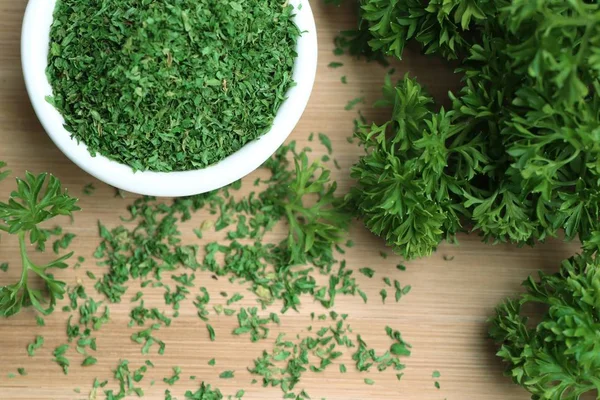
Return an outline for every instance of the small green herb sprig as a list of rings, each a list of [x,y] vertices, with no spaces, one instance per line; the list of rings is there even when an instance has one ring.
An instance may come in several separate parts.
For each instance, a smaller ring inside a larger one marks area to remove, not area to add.
[[[40,224],[57,216],[62,215],[71,216],[73,212],[80,209],[76,205],[77,199],[68,195],[67,191],[62,189],[61,183],[56,177],[44,173],[36,175],[26,172],[25,179],[17,178],[17,189],[11,193],[8,202],[0,202],[0,230],[18,236],[20,254],[22,265],[22,273],[20,279],[14,284],[0,287],[0,316],[8,317],[17,313],[24,307],[32,306],[41,313],[45,315],[52,313],[58,299],[62,299],[65,293],[65,283],[56,279],[47,271],[53,268],[67,268],[66,260],[73,254],[67,254],[45,265],[40,265],[32,261],[28,254],[27,247],[27,241],[42,249],[49,235],[47,231],[41,228]],[[37,276],[43,281],[44,289],[49,293],[45,296],[44,291],[35,288],[29,281],[32,275]],[[0,179],[7,177],[7,171],[0,173]],[[0,163],[0,168],[4,167],[5,163]]]
[[[343,207],[343,199],[335,196],[337,185],[335,181],[331,182],[331,172],[320,164],[316,162],[310,163],[306,152],[302,152],[294,156],[295,170],[292,181],[287,185],[286,196],[279,200],[279,205],[283,207],[289,227],[287,244],[291,264],[305,263],[309,259],[317,259],[326,247],[331,248],[331,244],[341,243],[346,235],[351,216]],[[314,203],[310,204],[310,196],[318,196]]]
[[[505,361],[507,375],[539,399],[552,399],[575,400],[586,394],[600,390],[600,345],[598,311],[600,307],[600,259],[589,255],[579,255],[563,262],[560,271],[552,276],[541,273],[537,281],[531,276],[523,284],[527,292],[516,299],[508,299],[497,307],[495,317],[491,318],[490,335],[499,345],[501,350],[496,354]],[[548,307],[541,320],[537,325],[530,323],[523,310],[529,303]]]
[[[455,116],[454,111],[434,113],[430,108],[433,100],[414,79],[406,78],[395,87],[388,75],[383,91],[385,97],[376,105],[393,107],[392,119],[381,125],[359,125],[355,134],[364,146],[367,153],[350,171],[359,184],[351,190],[350,199],[363,216],[366,226],[379,236],[407,259],[429,255],[443,239],[450,239],[462,229],[461,219],[469,216],[467,209],[463,204],[465,195],[476,189],[472,181],[473,177],[482,172],[487,160],[483,140],[465,135],[451,123]]]

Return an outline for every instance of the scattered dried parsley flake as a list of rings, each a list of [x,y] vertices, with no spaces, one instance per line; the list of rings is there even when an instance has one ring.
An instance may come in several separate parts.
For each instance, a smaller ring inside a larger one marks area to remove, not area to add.
[[[238,226],[245,214],[248,230],[237,230],[228,233],[228,242],[222,241],[210,243],[205,247],[205,255],[202,265],[217,276],[229,275],[230,280],[240,280],[253,283],[251,287],[261,304],[268,305],[279,299],[283,300],[283,311],[298,308],[301,294],[310,294],[327,307],[331,307],[337,294],[356,294],[357,286],[351,271],[345,270],[345,263],[335,260],[335,245],[345,240],[350,215],[341,207],[343,200],[335,195],[336,186],[329,179],[331,172],[318,163],[310,163],[305,151],[297,152],[293,143],[282,147],[264,166],[273,174],[262,182],[266,184],[266,189],[236,203],[231,201],[217,208],[229,219],[238,219]],[[280,221],[288,222],[289,232],[286,238],[278,243],[271,243],[261,238]],[[331,276],[325,286],[319,286],[313,276],[315,270]],[[237,239],[240,233],[245,233],[252,241],[241,242]],[[316,203],[309,203],[314,194],[321,199]],[[293,156],[295,169],[291,168],[289,155]],[[326,231],[327,235],[310,235],[318,231]],[[337,274],[334,269],[335,264],[340,264]],[[213,195],[212,202],[220,198]],[[292,269],[290,265],[298,266]]]
[[[200,387],[197,391],[193,392],[189,390],[185,393],[186,400],[220,400],[225,399],[219,389],[212,389],[211,386],[206,384],[202,382]]]
[[[360,272],[364,275],[368,277],[368,278],[372,278],[374,276],[375,272],[373,269],[366,267],[362,268],[360,268],[359,271]]]
[[[34,357],[36,350],[40,349],[43,346],[44,342],[44,337],[37,335],[34,341],[27,346],[27,352],[30,357]]]
[[[387,297],[387,293],[386,289],[381,289],[381,291],[379,292],[382,299],[382,301],[384,304]]]
[[[83,361],[81,365],[84,367],[89,366],[95,365],[97,363],[97,359],[95,357],[91,356],[87,356]]]
[[[358,345],[352,357],[356,363],[356,367],[359,371],[364,372],[368,371],[375,365],[378,371],[383,371],[388,368],[392,368],[397,371],[403,370],[405,366],[400,359],[401,356],[408,356],[411,354],[410,349],[410,345],[403,340],[399,331],[393,331],[390,327],[386,327],[386,334],[395,342],[390,346],[390,350],[381,355],[377,355],[374,349],[369,349],[367,343],[362,339],[360,335],[357,336]]]
[[[70,362],[66,356],[65,355],[68,349],[69,349],[69,345],[68,344],[64,344],[55,348],[53,352],[53,356],[56,357],[52,360],[55,362],[62,368],[64,374],[67,375],[70,364]]]
[[[54,253],[58,254],[59,253],[61,249],[67,249],[68,247],[76,236],[76,235],[71,233],[67,233],[63,235],[63,237],[57,240],[53,243],[53,249]]]
[[[439,371],[435,370],[434,370],[432,374],[432,378],[436,379],[435,381],[434,382],[434,386],[438,389],[440,389],[442,387],[437,379],[441,377],[441,373]]]
[[[344,109],[348,111],[353,109],[356,106],[365,102],[365,101],[364,97],[360,97],[353,99],[348,102]]]
[[[207,329],[209,334],[209,337],[211,341],[215,341],[216,337],[216,335],[214,329],[211,324],[206,324]]]
[[[95,191],[96,189],[93,183],[89,183],[85,185],[82,191],[85,195],[92,195]]]
[[[351,332],[349,325],[344,325],[343,320],[338,320],[335,325],[322,328],[317,332],[303,338],[297,336],[295,341],[286,339],[285,334],[280,334],[276,339],[274,348],[270,351],[263,351],[262,355],[254,360],[254,367],[248,369],[251,374],[261,376],[264,386],[279,386],[284,393],[283,398],[300,399],[310,399],[304,390],[299,393],[293,392],[303,373],[309,370],[313,372],[321,372],[325,370],[344,354],[341,350],[354,347],[354,343],[347,334]]]
[[[163,378],[164,382],[171,386],[175,384],[180,378],[181,372],[181,368],[177,366],[176,366],[172,368],[174,374],[170,377]]]
[[[198,169],[219,161],[268,131],[279,108],[285,100],[287,90],[293,85],[292,71],[296,55],[295,44],[300,33],[292,19],[294,7],[274,0],[253,0],[225,2],[210,0],[184,0],[176,2],[126,1],[83,2],[76,0],[57,1],[51,30],[47,74],[53,90],[53,97],[48,99],[64,117],[66,128],[74,138],[85,143],[91,154],[99,153],[138,170],[168,171]]]
[[[266,327],[267,324],[273,322],[279,324],[279,318],[276,313],[271,313],[269,317],[260,317],[258,314],[258,307],[251,307],[247,309],[242,308],[237,315],[239,327],[233,330],[233,335],[240,335],[249,333],[252,343],[268,337],[270,329]]]
[[[398,280],[394,280],[395,296],[395,301],[398,302],[401,298],[404,295],[408,294],[411,290],[412,289],[411,285],[407,285],[403,287],[401,285],[399,281]]]
[[[231,298],[227,300],[226,304],[229,305],[230,305],[243,299],[245,297],[239,293],[234,293],[231,297]]]
[[[222,372],[219,376],[219,378],[226,379],[234,378],[234,371],[230,370],[229,370]]]
[[[226,274],[233,278],[252,283],[252,288],[263,304],[270,304],[275,299],[282,299],[291,309],[300,302],[293,297],[309,292],[326,307],[331,307],[337,294],[358,294],[366,300],[366,295],[358,289],[352,271],[346,270],[346,262],[333,259],[332,242],[319,243],[313,254],[303,255],[294,269],[288,268],[296,246],[304,246],[289,240],[278,243],[261,243],[264,234],[272,229],[276,221],[285,220],[285,208],[274,211],[274,205],[286,207],[272,200],[292,196],[287,190],[296,177],[295,171],[282,168],[279,152],[267,166],[275,176],[265,181],[267,189],[256,196],[236,202],[225,192],[218,192],[176,200],[171,204],[162,203],[150,198],[137,199],[130,208],[130,222],[140,222],[134,230],[119,227],[109,230],[102,226],[100,230],[103,241],[95,255],[109,271],[98,282],[97,288],[117,303],[125,293],[129,279],[141,279],[142,286],[149,285],[165,289],[165,301],[171,305],[187,299],[184,288],[194,286],[194,272],[184,273],[181,269],[187,268],[194,271],[200,268],[212,271],[214,279]],[[296,344],[298,353],[287,348],[290,342],[284,342],[269,356],[271,361],[282,362],[291,359],[300,361],[309,349],[318,361],[305,366],[316,373],[322,371],[341,355],[339,346],[355,347],[351,339],[342,334],[341,322],[348,316],[331,311],[319,316],[319,320],[330,318],[339,324],[335,327],[314,330],[316,336]],[[198,263],[197,247],[184,245],[179,240],[178,224],[191,218],[192,212],[205,207],[215,211],[223,221],[230,220],[228,234],[235,232],[255,240],[252,246],[233,240],[208,245],[209,256]],[[144,308],[141,292],[132,297],[139,305],[131,311],[132,325],[145,326],[146,330],[132,334],[132,340],[144,345],[141,352],[148,352],[155,344],[159,344],[159,354],[164,350],[164,343],[155,337],[155,331],[170,324],[170,320],[156,309]],[[237,314],[243,332],[261,338],[267,334],[263,329],[267,322],[280,323],[277,314],[258,316],[255,309],[247,308]],[[397,355],[407,355],[407,345],[395,343],[387,354],[377,358],[378,368],[403,368],[397,361]],[[201,319],[209,319],[208,306],[210,298],[205,288],[201,288],[195,303]],[[346,218],[334,207],[327,207],[317,211],[333,221],[345,224]],[[282,389],[297,379],[297,371],[283,370]],[[182,288],[174,290],[160,280],[161,274],[171,277]],[[324,286],[316,284],[312,274],[318,271],[330,278]],[[320,191],[322,196],[335,205],[335,198],[329,196],[326,183]],[[296,224],[295,229],[303,229],[304,217],[290,221]],[[232,315],[237,311],[219,306],[219,313]],[[74,301],[84,296],[77,287],[72,290]],[[242,295],[232,294],[227,303],[238,301]],[[309,183],[319,177],[318,170],[313,170]],[[307,174],[308,165],[300,166],[299,174]],[[225,256],[224,263],[216,262],[218,252]],[[288,198],[296,205],[302,205],[301,198]],[[263,269],[263,262],[275,268],[275,274],[269,269]],[[225,371],[223,378],[233,377],[233,371]],[[302,395],[287,390],[285,396]],[[295,284],[289,288],[281,285],[291,281]],[[149,327],[143,323],[149,320],[156,322]],[[333,243],[345,243],[343,236]],[[240,229],[241,219],[248,230]],[[176,267],[179,275],[170,275]],[[303,162],[301,157],[295,157],[296,161]],[[354,244],[349,241],[345,244],[350,247]],[[215,365],[213,358],[208,365]],[[339,347],[330,347],[335,342]],[[337,264],[339,269],[332,268]]]
[[[135,386],[142,381],[147,370],[147,366],[143,365],[139,368],[133,371],[130,370],[128,360],[120,360],[115,370],[112,371],[115,379],[118,383],[119,389],[118,393],[111,389],[104,391],[107,399],[122,399],[128,396],[136,395],[138,397],[144,396],[143,388]],[[98,395],[97,390],[106,386],[109,381],[99,382],[96,378],[90,395],[90,399],[101,398],[96,396]]]
[[[331,141],[329,137],[326,134],[322,133],[318,133],[318,136],[319,140],[323,146],[327,149],[329,155],[331,155],[333,151]]]

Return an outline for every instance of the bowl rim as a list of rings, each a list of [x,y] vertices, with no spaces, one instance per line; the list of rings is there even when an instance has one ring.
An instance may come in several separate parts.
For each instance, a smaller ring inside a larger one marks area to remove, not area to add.
[[[116,188],[143,195],[171,197],[187,196],[211,191],[220,188],[238,180],[260,167],[286,140],[300,119],[308,103],[316,77],[318,50],[315,20],[308,0],[289,0],[295,8],[294,21],[302,33],[297,42],[297,56],[293,68],[292,77],[296,84],[288,90],[286,99],[278,110],[270,130],[260,137],[246,144],[240,149],[217,163],[198,170],[167,172],[141,171],[134,172],[130,166],[109,159],[99,154],[92,156],[83,142],[77,142],[63,126],[64,120],[59,111],[46,101],[46,96],[52,95],[52,89],[46,75],[51,26],[56,0],[29,0],[24,16],[21,35],[21,59],[26,89],[35,112],[45,131],[58,148],[76,165],[94,177]]]

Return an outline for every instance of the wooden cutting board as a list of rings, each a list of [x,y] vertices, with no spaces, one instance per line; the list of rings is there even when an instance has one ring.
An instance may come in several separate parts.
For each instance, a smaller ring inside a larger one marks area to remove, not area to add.
[[[367,343],[381,353],[391,344],[383,331],[386,325],[400,330],[413,349],[402,380],[397,381],[393,370],[365,375],[355,371],[348,352],[341,359],[348,367],[347,374],[340,374],[337,364],[322,373],[306,372],[298,387],[303,388],[315,399],[497,400],[524,400],[530,397],[502,374],[503,367],[487,337],[486,319],[492,315],[494,306],[505,297],[520,292],[520,282],[537,270],[554,271],[562,259],[576,252],[578,246],[557,241],[531,248],[519,249],[510,245],[486,245],[475,235],[461,235],[459,246],[443,245],[432,257],[408,263],[404,273],[394,267],[402,261],[356,222],[351,232],[355,247],[345,255],[351,270],[369,266],[377,272],[371,280],[359,274],[359,283],[370,299],[367,305],[358,297],[339,297],[334,308],[339,313],[346,313],[355,333],[360,333]],[[212,317],[218,340],[211,342],[189,299],[170,328],[161,330],[161,338],[168,344],[165,355],[141,356],[139,345],[131,343],[128,313],[131,307],[128,301],[111,306],[111,321],[98,335],[98,365],[85,368],[78,367],[82,357],[71,350],[72,369],[67,376],[51,361],[53,348],[66,341],[65,326],[69,314],[59,310],[46,319],[46,327],[36,327],[34,314],[29,310],[7,320],[0,320],[0,399],[87,399],[94,378],[108,379],[119,359],[128,359],[134,369],[149,357],[156,365],[141,383],[148,399],[164,399],[165,385],[161,378],[170,376],[172,366],[182,367],[182,379],[171,388],[176,398],[183,399],[185,390],[196,390],[201,380],[220,388],[226,396],[245,388],[245,399],[263,400],[282,398],[280,389],[251,385],[252,376],[245,370],[264,349],[271,349],[276,333],[303,334],[311,323],[310,313],[322,314],[326,310],[304,297],[300,313],[289,312],[281,317],[281,326],[273,331],[268,340],[253,343],[229,334],[236,323],[232,317]],[[90,295],[95,292],[84,271],[90,270],[99,276],[103,271],[90,257],[98,243],[97,220],[114,227],[135,197],[115,198],[113,189],[97,181],[72,164],[52,143],[42,129],[29,103],[22,77],[19,54],[21,20],[26,5],[24,1],[0,0],[0,160],[5,160],[16,175],[22,175],[26,169],[36,172],[48,171],[58,176],[73,194],[80,196],[82,209],[67,230],[77,234],[71,248],[87,260],[81,268],[62,271],[57,275],[69,283],[84,282]],[[320,49],[318,75],[310,103],[292,136],[301,148],[309,144],[307,138],[310,132],[324,132],[330,136],[336,157],[342,169],[333,171],[343,193],[351,186],[347,170],[363,151],[345,140],[351,134],[356,111],[347,111],[343,108],[351,98],[363,97],[368,105],[378,97],[386,69],[380,66],[333,55],[333,39],[339,31],[353,27],[354,16],[352,8],[325,7],[320,0],[311,1],[317,22]],[[457,78],[439,59],[426,58],[408,50],[403,61],[394,65],[397,77],[408,73],[418,77],[431,93],[442,100],[448,89],[457,87]],[[0,244],[0,262],[7,261],[12,265],[7,273],[0,272],[0,284],[13,283],[19,274],[18,250],[14,239],[3,234]],[[384,287],[383,278],[397,279],[404,285],[412,285],[412,292],[397,303],[390,299],[383,305],[378,293]],[[224,279],[213,281],[208,273],[198,273],[197,282],[208,287],[213,299],[223,302],[218,292],[246,291]],[[219,237],[208,235],[201,241],[191,231],[209,215],[201,210],[183,230],[185,242],[202,245]],[[26,347],[38,334],[45,337],[46,345],[32,358],[27,356]],[[161,291],[147,292],[145,298],[148,304],[163,304]],[[14,184],[12,180],[0,184],[0,198],[6,199]],[[83,196],[82,187],[92,182],[98,190],[91,196]],[[311,144],[315,158],[325,154],[325,150],[316,140]],[[246,178],[241,192],[250,192],[256,173]],[[217,375],[226,370],[236,370],[235,379],[219,379]],[[252,306],[257,303],[247,294],[238,306]],[[7,378],[20,367],[24,367],[29,375]],[[439,390],[434,385],[433,370],[441,372]],[[368,106],[360,105],[366,116],[378,118]],[[336,70],[327,66],[333,60],[345,64]],[[376,382],[371,387],[363,382],[367,376]],[[126,300],[138,290],[130,287]],[[216,358],[216,367],[206,364],[212,358]],[[379,252],[386,252],[391,255],[384,260]],[[341,84],[341,76],[346,76],[348,84]]]

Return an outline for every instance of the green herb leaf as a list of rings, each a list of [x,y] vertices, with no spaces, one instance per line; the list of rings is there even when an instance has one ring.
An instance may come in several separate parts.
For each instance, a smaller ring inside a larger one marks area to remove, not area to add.
[[[333,151],[331,142],[330,138],[326,135],[322,133],[319,133],[318,136],[319,140],[323,146],[327,149],[329,155],[330,154],[331,155]]]
[[[87,356],[83,361],[81,365],[84,367],[94,365],[97,363],[97,359],[96,358],[91,356]]]
[[[65,261],[73,254],[68,254],[45,265],[40,265],[32,261],[27,254],[26,235],[31,243],[43,248],[44,244],[48,237],[47,231],[40,230],[39,224],[60,215],[72,216],[72,212],[80,209],[75,205],[77,199],[69,196],[66,191],[63,192],[60,181],[52,175],[42,174],[36,176],[26,171],[24,180],[17,178],[17,189],[12,192],[7,203],[0,202],[0,229],[17,235],[21,251],[23,266],[22,279],[11,285],[0,287],[0,316],[10,316],[19,312],[23,307],[32,306],[41,313],[46,315],[52,312],[58,299],[62,299],[65,292],[65,283],[55,279],[46,270],[53,268],[67,268]],[[36,275],[43,281],[47,296],[42,291],[29,287],[29,273]],[[47,302],[46,308],[42,305]]]
[[[234,371],[233,371],[230,370],[222,372],[219,376],[219,378],[226,379],[234,378]]]
[[[173,374],[171,377],[167,378],[163,378],[163,381],[169,385],[171,386],[175,384],[180,378],[181,372],[181,368],[177,366],[176,366],[172,368],[173,370]]]
[[[364,275],[370,278],[371,278],[374,276],[375,272],[373,269],[366,267],[362,268],[360,268],[359,271],[360,272]]]
[[[215,341],[215,336],[216,338],[215,332],[213,328],[210,324],[207,324],[206,326],[209,333],[209,337],[211,341]]]
[[[30,357],[32,357],[35,355],[35,351],[39,349],[43,346],[44,342],[44,337],[37,335],[33,343],[28,344],[27,348],[27,352]]]
[[[75,234],[70,233],[66,233],[62,238],[58,240],[53,243],[53,250],[55,254],[59,254],[61,248],[62,249],[67,249],[70,244],[72,241],[76,236]]]
[[[363,104],[365,100],[364,101],[364,97],[360,97],[350,100],[344,108],[344,109],[348,111],[353,109],[359,104]]]
[[[85,195],[92,195],[95,191],[96,189],[92,182],[84,186],[83,190],[82,190]]]
[[[516,383],[520,385],[536,397],[551,397],[553,393],[577,393],[584,395],[595,391],[593,373],[598,354],[589,350],[598,344],[597,329],[598,323],[591,312],[594,303],[598,298],[597,288],[600,283],[600,259],[585,253],[563,261],[559,272],[551,275],[540,272],[538,277],[530,276],[523,284],[526,292],[516,299],[509,299],[497,306],[495,315],[490,321],[490,335],[499,346],[498,355],[506,364],[506,371]],[[548,309],[533,322],[525,310],[529,305],[544,306]]]
[[[382,301],[384,304],[387,297],[387,291],[385,289],[381,289],[381,291],[379,292],[382,299]]]

